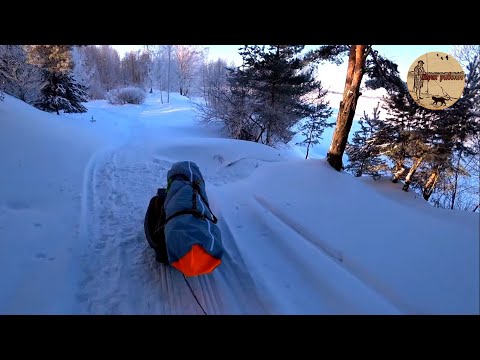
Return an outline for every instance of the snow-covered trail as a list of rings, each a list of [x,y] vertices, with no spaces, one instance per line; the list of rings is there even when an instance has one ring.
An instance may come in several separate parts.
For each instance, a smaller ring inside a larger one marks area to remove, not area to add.
[[[130,154],[135,153],[137,159],[141,149],[133,149],[131,145],[125,145],[119,148],[98,154],[92,166],[88,171],[86,182],[86,199],[83,223],[85,231],[83,238],[87,243],[87,250],[82,259],[85,275],[81,285],[79,299],[82,308],[80,313],[110,314],[201,314],[202,312],[189,290],[181,274],[173,268],[157,263],[145,238],[143,226],[144,215],[151,196],[156,192],[156,188],[166,183],[166,174],[174,161],[167,161],[154,157],[140,162],[131,160]],[[212,274],[188,279],[196,295],[208,314],[265,313],[257,298],[250,276],[246,271],[232,237],[224,236],[224,240],[230,251],[223,259],[222,266]]]
[[[184,137],[192,134],[191,129],[179,121],[173,128],[168,125],[168,135],[152,134],[147,121],[135,126],[131,139],[122,145],[98,152],[90,162],[85,175],[81,222],[81,240],[85,248],[81,261],[83,276],[77,297],[78,309],[74,312],[84,314],[204,314],[185,283],[181,273],[169,266],[157,263],[144,235],[143,222],[146,209],[149,201],[159,187],[165,186],[167,172],[175,161],[179,161],[187,151],[192,159],[201,154],[201,146],[186,146],[185,142],[195,143],[192,138]],[[198,299],[208,314],[263,314],[267,311],[262,305],[252,280],[245,268],[232,237],[224,236],[224,240],[230,251],[223,259],[222,265],[211,274],[188,279]],[[204,175],[211,184],[228,183],[229,176],[208,174],[208,166]],[[150,109],[139,114],[139,120],[154,115],[161,116],[169,111]]]

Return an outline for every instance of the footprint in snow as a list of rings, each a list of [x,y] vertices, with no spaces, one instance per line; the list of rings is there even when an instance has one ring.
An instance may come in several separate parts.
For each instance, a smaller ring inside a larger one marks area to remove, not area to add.
[[[218,155],[214,155],[213,158],[213,159],[218,161],[221,165],[224,161],[224,159],[222,155],[216,154]]]

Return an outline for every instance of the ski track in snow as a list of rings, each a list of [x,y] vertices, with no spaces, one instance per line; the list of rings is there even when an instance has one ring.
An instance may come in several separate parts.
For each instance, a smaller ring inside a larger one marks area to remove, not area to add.
[[[265,210],[274,217],[282,224],[289,227],[303,239],[317,248],[324,254],[374,292],[380,297],[389,302],[393,307],[399,311],[409,308],[408,305],[401,303],[394,295],[390,294],[389,290],[385,285],[377,283],[372,276],[365,271],[360,266],[349,259],[345,259],[342,251],[335,249],[331,246],[323,241],[317,236],[309,232],[297,224],[290,218],[268,203],[270,202],[258,195],[253,196],[254,201],[258,204],[261,209]]]
[[[154,157],[145,162],[129,161],[128,154],[136,151],[130,143],[128,148],[124,146],[97,154],[87,169],[84,193],[82,227],[87,250],[82,257],[82,264],[84,275],[77,298],[80,304],[80,314],[203,314],[183,278],[182,274],[173,268],[156,262],[153,251],[149,246],[145,238],[143,224],[145,212],[150,199],[155,193],[157,188],[165,185],[167,172],[174,162]],[[246,272],[239,253],[227,224],[219,220],[224,245],[230,250],[222,259],[222,265],[211,274],[191,278],[187,278],[199,301],[208,314],[264,314],[265,310],[256,292],[250,275]],[[207,178],[215,180],[214,175]],[[219,184],[226,179],[219,179]]]

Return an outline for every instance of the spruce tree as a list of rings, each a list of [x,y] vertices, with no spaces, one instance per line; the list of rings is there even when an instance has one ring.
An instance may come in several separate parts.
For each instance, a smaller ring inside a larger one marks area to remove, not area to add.
[[[76,82],[72,75],[73,64],[71,52],[73,46],[67,45],[32,45],[27,47],[29,62],[39,67],[43,70],[43,82],[40,99],[34,105],[44,111],[55,112],[58,114],[62,110],[66,112],[86,112],[86,108],[80,103],[88,99],[83,87]]]
[[[45,72],[44,74],[47,85],[42,87],[41,91],[42,95],[41,99],[36,103],[36,107],[44,111],[60,113],[58,112],[62,110],[66,113],[82,113],[88,111],[81,102],[87,101],[87,94],[82,86],[77,83],[70,74],[54,73]]]

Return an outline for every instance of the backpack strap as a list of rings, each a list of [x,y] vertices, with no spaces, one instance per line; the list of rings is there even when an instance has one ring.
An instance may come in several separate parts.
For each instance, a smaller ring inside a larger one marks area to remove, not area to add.
[[[173,214],[166,219],[165,222],[161,228],[162,228],[173,218],[177,216],[188,214],[192,215],[198,218],[203,218],[207,220],[212,221],[215,225],[218,221],[218,218],[215,216],[210,208],[208,201],[202,196],[200,187],[198,181],[191,182],[189,178],[183,174],[174,174],[168,178],[167,193],[170,188],[171,184],[176,180],[182,180],[188,183],[193,189],[192,200],[193,205],[191,209],[187,209],[181,210]],[[197,193],[204,203],[212,216],[212,219],[206,216],[196,209],[197,199]]]

